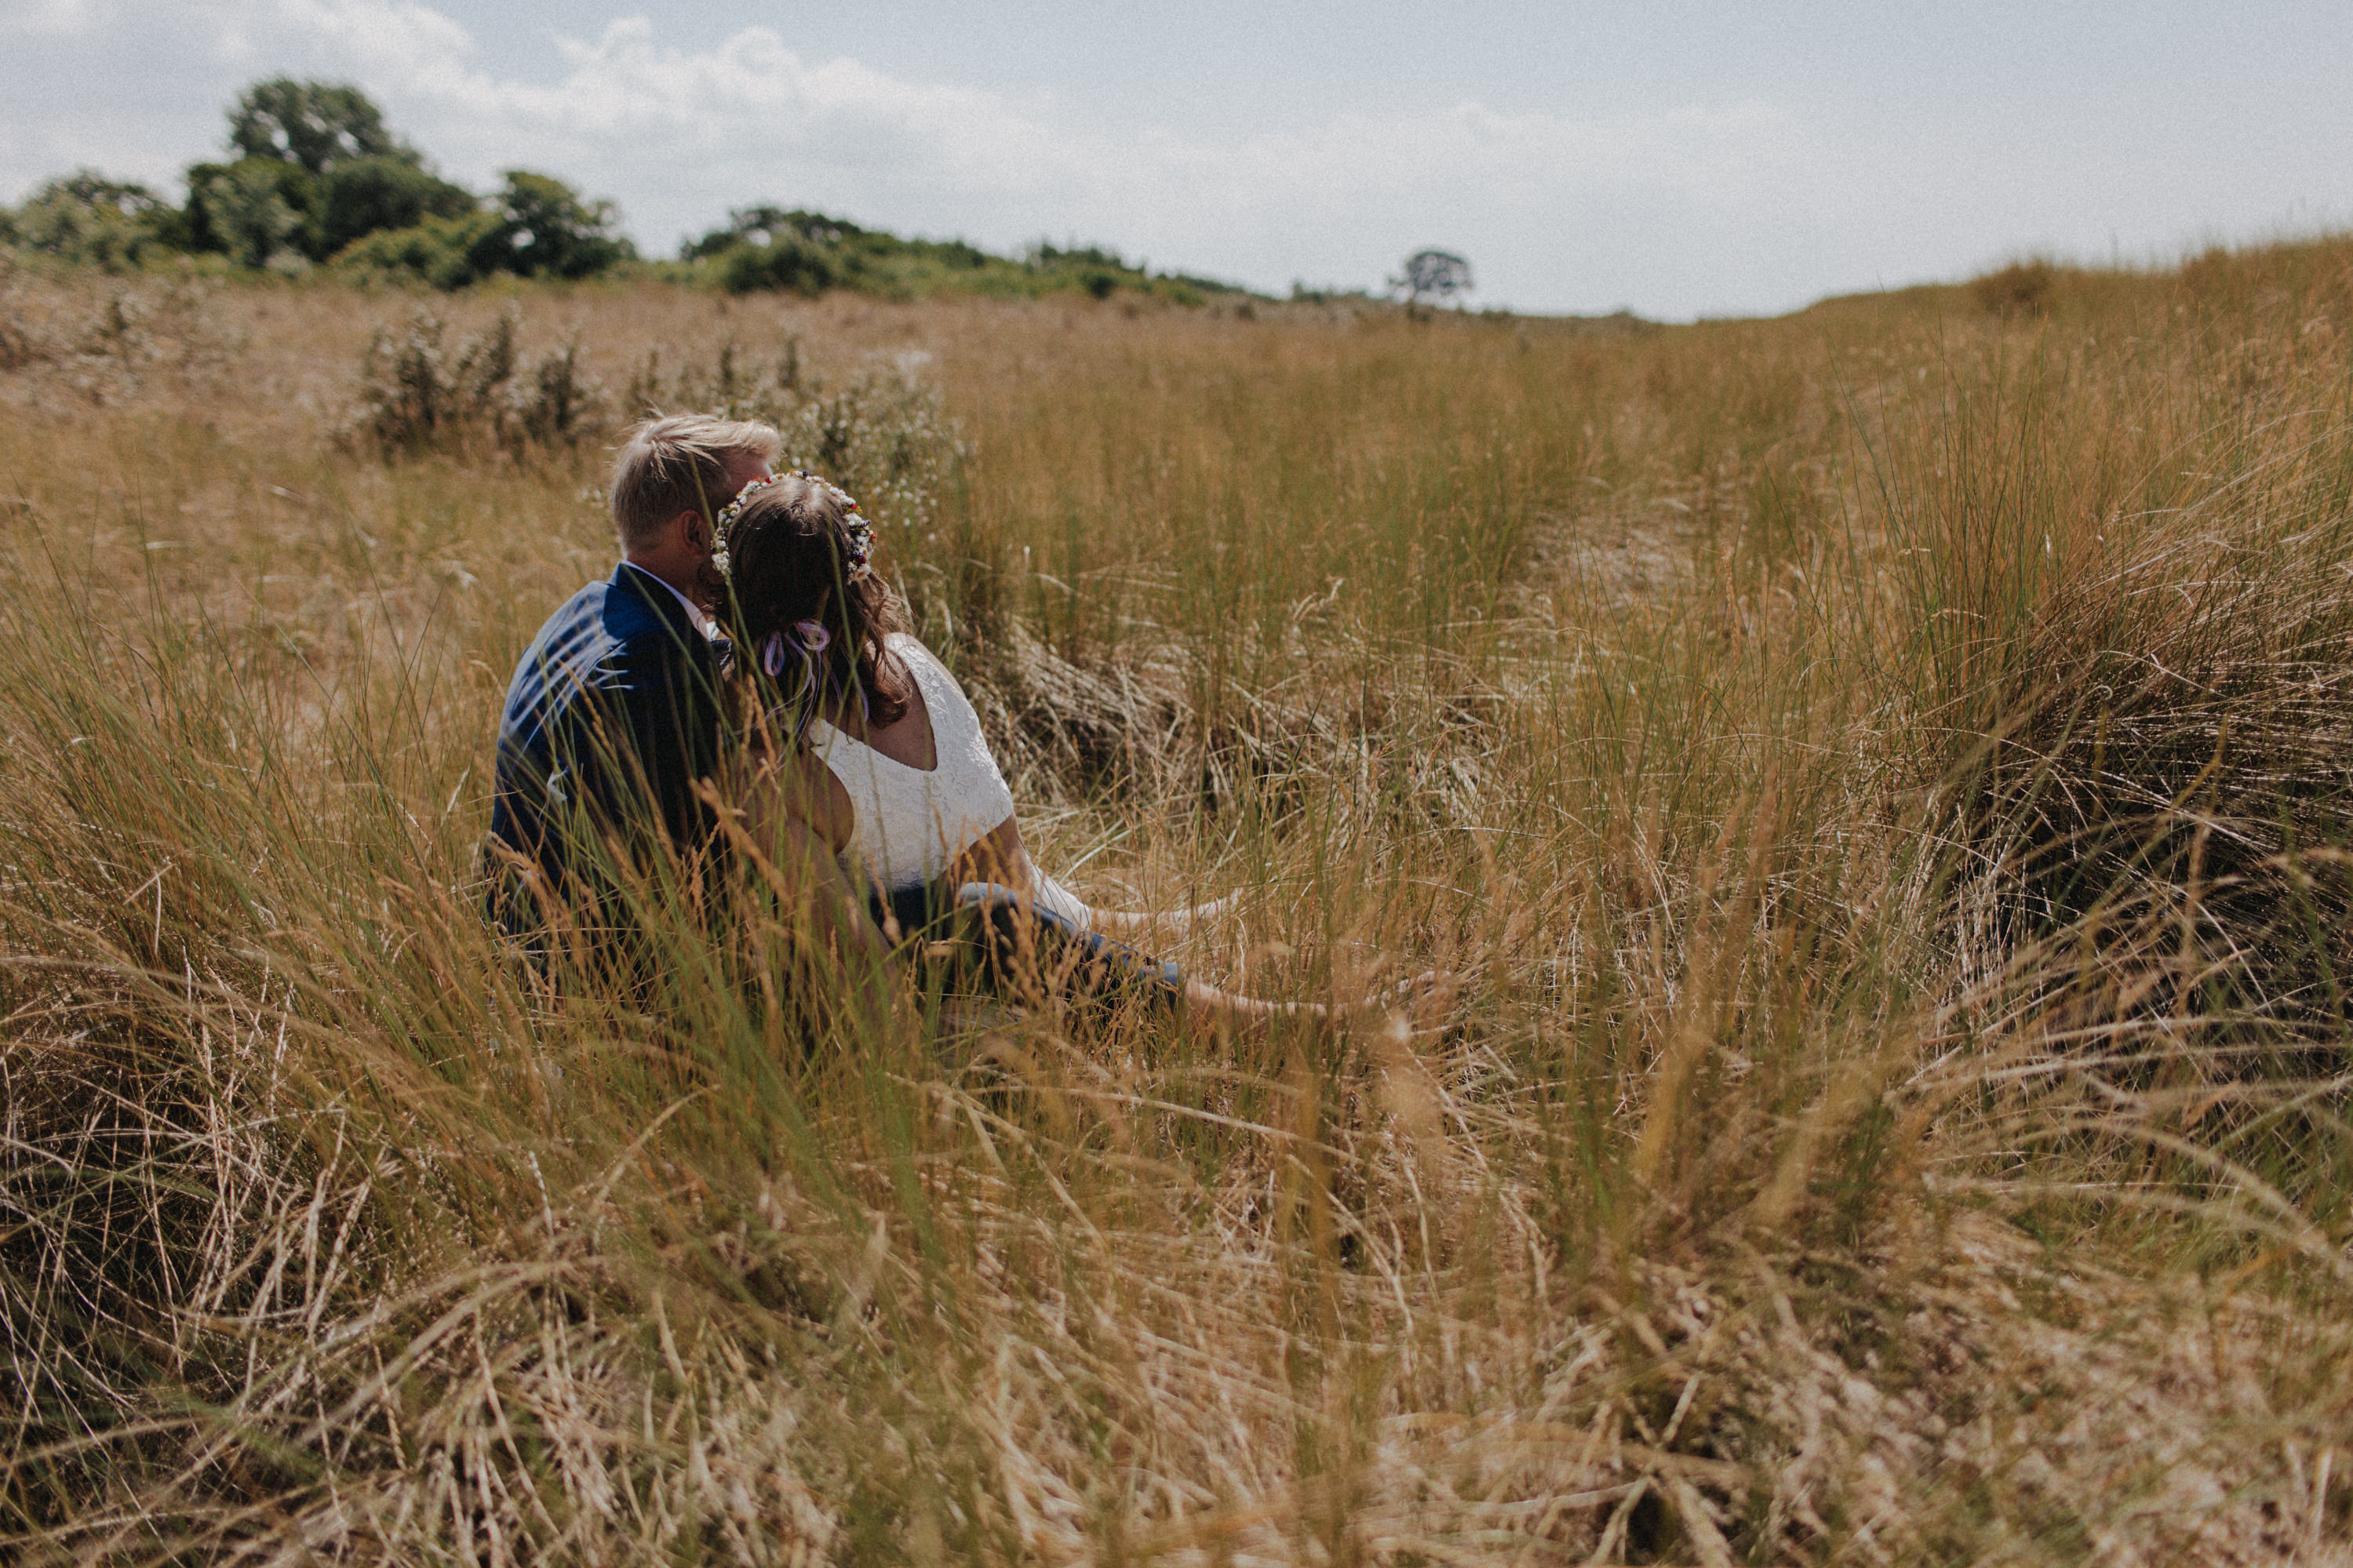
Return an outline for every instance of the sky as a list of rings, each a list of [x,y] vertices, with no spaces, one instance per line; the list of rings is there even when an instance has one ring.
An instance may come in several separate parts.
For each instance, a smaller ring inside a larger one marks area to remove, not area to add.
[[[1436,245],[1472,260],[1477,304],[1577,314],[1628,309],[1662,320],[1783,312],[1828,295],[1965,277],[2022,256],[2158,263],[2206,246],[2353,226],[2353,14],[2346,0],[1709,3],[1651,0],[1406,5],[1387,0],[1187,0],[1187,5],[984,4],[977,0],[0,0],[0,199],[20,199],[44,178],[86,165],[174,192],[180,169],[223,148],[226,108],[246,83],[276,74],[356,82],[447,175],[482,187],[507,167],[538,168],[616,202],[641,249],[661,255],[745,204],[813,207],[872,226],[1014,251],[1035,240],[1104,245],[1157,268],[1225,278],[1280,294],[1294,283],[1379,289],[1409,251]]]

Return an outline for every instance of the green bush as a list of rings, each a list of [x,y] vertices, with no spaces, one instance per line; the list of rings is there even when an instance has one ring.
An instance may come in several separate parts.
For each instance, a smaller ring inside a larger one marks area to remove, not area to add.
[[[245,266],[260,266],[287,250],[323,262],[371,234],[417,227],[430,217],[457,218],[479,205],[473,195],[430,172],[419,153],[391,135],[377,107],[354,87],[279,79],[249,87],[229,111],[231,150],[243,154],[234,164],[198,163],[189,170],[190,205],[183,220],[189,248],[221,251]]]
[[[228,165],[199,163],[188,170],[189,195],[186,220],[191,249],[222,252],[241,267],[260,268],[282,252],[299,251],[316,192],[311,176],[298,165],[279,159],[248,157]]]
[[[430,171],[420,153],[387,131],[380,110],[355,87],[278,78],[249,87],[228,112],[230,162],[197,162],[186,169],[187,201],[175,210],[145,188],[85,171],[47,184],[16,214],[0,209],[0,241],[113,268],[137,265],[151,254],[173,250],[221,254],[239,268],[293,267],[341,258],[358,273],[417,280],[448,290],[498,273],[572,279],[594,275],[633,255],[610,202],[586,198],[554,177],[516,169],[487,202]]]
[[[728,292],[787,291],[813,296],[831,288],[849,288],[889,298],[916,298],[936,292],[976,293],[1008,298],[1030,298],[1073,291],[1105,300],[1123,289],[1183,304],[1202,304],[1209,295],[1233,293],[1233,286],[1202,279],[1155,274],[1101,246],[1063,249],[1042,242],[1018,259],[990,254],[964,240],[910,239],[807,210],[755,206],[731,211],[728,222],[681,247],[681,262],[707,266]]]
[[[306,247],[314,260],[326,260],[369,235],[415,227],[429,218],[458,218],[471,215],[480,205],[470,192],[403,158],[378,155],[354,159],[337,166],[319,182],[319,196]]]
[[[845,272],[826,250],[793,234],[781,234],[764,245],[747,238],[735,241],[718,258],[722,284],[731,294],[766,290],[792,291],[813,297],[844,281]]]
[[[10,243],[69,261],[100,266],[112,270],[136,266],[150,256],[170,248],[163,228],[171,210],[143,185],[115,181],[92,171],[85,170],[47,183],[8,218],[5,237]]]
[[[765,205],[732,209],[725,223],[681,247],[681,260],[691,261],[722,257],[744,242],[759,250],[788,238],[828,252],[873,240],[893,248],[905,243],[888,234],[869,231],[853,223],[805,209],[783,209]],[[965,246],[976,256],[982,254]]]
[[[681,247],[681,260],[715,260],[721,285],[730,292],[789,291],[813,297],[830,288],[851,285],[867,272],[870,262],[888,260],[905,247],[907,242],[811,211],[758,205],[732,210],[726,223]]]
[[[414,226],[372,234],[354,242],[335,258],[338,268],[356,275],[391,280],[421,282],[445,291],[461,288],[497,272],[511,251],[503,221],[496,214],[477,210],[448,217],[431,217]]]
[[[506,173],[504,188],[491,202],[501,221],[506,249],[501,268],[524,276],[576,279],[594,275],[635,254],[628,242],[617,236],[618,212],[610,201],[585,199],[565,182],[542,174],[518,170]]]
[[[340,268],[364,276],[418,281],[444,290],[455,289],[500,273],[572,279],[595,275],[634,254],[612,231],[616,217],[609,202],[584,200],[566,184],[547,176],[515,170],[507,175],[505,188],[494,207],[472,207],[451,215],[428,216],[410,226],[368,234],[352,243],[335,258]]]

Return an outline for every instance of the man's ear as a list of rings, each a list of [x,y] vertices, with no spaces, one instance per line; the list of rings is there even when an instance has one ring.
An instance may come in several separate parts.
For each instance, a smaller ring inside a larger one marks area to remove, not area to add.
[[[681,510],[673,522],[673,539],[691,554],[701,555],[711,553],[711,530],[700,512],[692,510]]]

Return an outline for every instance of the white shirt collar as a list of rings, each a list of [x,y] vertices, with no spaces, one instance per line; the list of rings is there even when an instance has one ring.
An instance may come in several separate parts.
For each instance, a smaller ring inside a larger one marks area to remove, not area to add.
[[[694,627],[707,639],[716,637],[719,629],[700,606],[669,583],[636,563],[624,561],[623,564],[658,584],[673,596],[685,608]]]

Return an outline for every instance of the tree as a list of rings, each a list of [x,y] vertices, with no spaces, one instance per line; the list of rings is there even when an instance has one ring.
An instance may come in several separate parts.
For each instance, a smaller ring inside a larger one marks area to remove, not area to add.
[[[415,165],[421,156],[394,137],[385,125],[381,110],[354,85],[304,81],[280,77],[249,86],[229,112],[231,147],[247,157],[282,159],[314,175],[324,174],[343,162],[360,157],[389,157]]]
[[[110,267],[135,265],[153,251],[218,252],[240,267],[295,266],[348,256],[355,271],[417,278],[451,289],[501,272],[567,279],[588,277],[634,255],[610,201],[585,198],[560,180],[526,171],[509,171],[499,192],[485,199],[438,176],[417,151],[390,132],[377,106],[356,87],[279,77],[248,86],[227,112],[233,162],[198,162],[186,169],[187,203],[174,209],[145,189],[85,171],[45,185],[16,213],[0,206],[0,241]]]
[[[297,165],[273,158],[247,157],[228,165],[197,164],[189,169],[188,227],[192,247],[226,253],[237,266],[261,268],[281,252],[297,249],[315,192],[313,180]]]
[[[524,275],[577,279],[597,273],[632,254],[629,246],[614,233],[619,216],[611,201],[584,199],[567,184],[550,176],[515,169],[505,175],[505,187],[491,204],[503,221],[507,255],[502,268]]]
[[[1418,307],[1435,301],[1444,302],[1472,290],[1471,265],[1459,254],[1430,248],[1417,251],[1404,261],[1402,275],[1388,279],[1389,289],[1407,293],[1412,305]]]
[[[501,272],[567,279],[589,277],[634,254],[628,243],[611,232],[617,219],[611,202],[585,199],[562,181],[524,171],[510,171],[499,196],[459,212],[427,216],[412,226],[377,231],[355,241],[339,256],[339,265],[359,272],[414,278],[447,290],[460,288]]]
[[[310,248],[315,259],[331,258],[364,236],[416,226],[428,217],[455,218],[473,212],[480,205],[470,191],[436,176],[418,163],[395,156],[368,155],[340,163],[319,182],[319,201],[311,219]]]
[[[853,223],[801,208],[787,210],[763,205],[730,210],[727,222],[681,247],[681,258],[689,261],[723,255],[740,243],[762,249],[778,241],[796,240],[818,248],[832,248],[867,237],[868,232]]]
[[[280,78],[252,84],[227,110],[230,146],[243,156],[232,166],[200,164],[189,171],[192,202],[186,226],[196,247],[223,250],[253,266],[281,249],[298,250],[314,260],[326,260],[369,233],[415,226],[428,216],[458,216],[476,205],[471,195],[429,173],[420,154],[388,131],[380,108],[355,86]],[[268,199],[272,194],[295,221],[288,226]],[[194,199],[200,186],[207,190],[217,214]]]

